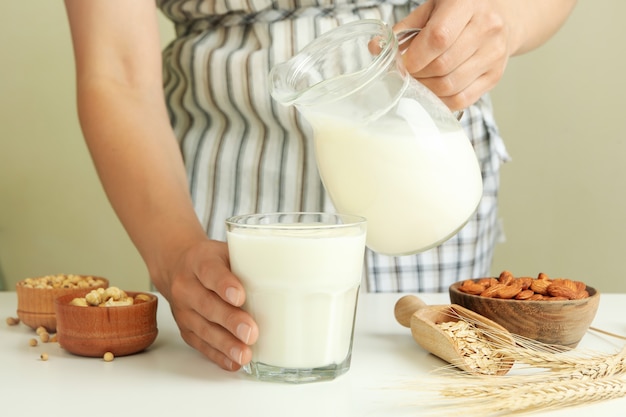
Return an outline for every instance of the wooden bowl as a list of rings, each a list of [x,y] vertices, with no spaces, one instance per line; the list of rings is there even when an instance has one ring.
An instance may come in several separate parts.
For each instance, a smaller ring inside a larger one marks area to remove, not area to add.
[[[137,353],[146,349],[154,342],[158,333],[156,317],[158,300],[156,296],[149,294],[144,294],[150,297],[148,301],[126,306],[101,307],[95,306],[84,307],[69,304],[76,295],[62,296],[55,301],[55,307],[57,319],[57,335],[60,346],[69,352],[80,356],[101,357],[107,352],[111,352],[116,356],[122,356]],[[145,293],[133,292],[126,293],[133,297]]]
[[[28,283],[33,280],[40,280],[47,279],[47,277],[40,277],[19,281],[16,285],[16,289],[18,301],[17,306],[17,315],[23,323],[34,329],[36,329],[41,326],[51,333],[56,332],[56,320],[54,302],[56,298],[65,295],[84,292],[86,290],[78,287],[58,288],[32,288]],[[88,290],[102,287],[107,289],[109,282],[106,278],[83,275],[73,275],[79,279],[86,280],[90,277],[101,283],[89,287]],[[54,277],[70,276],[58,274]]]
[[[576,347],[588,329],[595,316],[599,305],[600,295],[594,288],[587,286],[589,297],[583,299],[558,301],[538,301],[492,298],[465,293],[458,289],[462,282],[457,282],[449,287],[449,292],[451,303],[460,305],[494,321],[513,333],[544,343],[558,345],[572,348]]]

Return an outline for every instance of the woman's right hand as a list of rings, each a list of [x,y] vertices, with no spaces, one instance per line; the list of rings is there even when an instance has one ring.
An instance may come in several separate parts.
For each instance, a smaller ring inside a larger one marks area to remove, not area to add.
[[[245,292],[241,282],[230,272],[227,245],[223,242],[214,241],[206,239],[180,249],[179,255],[174,256],[173,268],[155,272],[152,278],[156,286],[169,302],[173,316],[180,330],[181,335],[185,342],[224,369],[235,372],[252,359],[250,346],[256,342],[258,335],[258,327],[252,317],[240,307],[245,302]]]

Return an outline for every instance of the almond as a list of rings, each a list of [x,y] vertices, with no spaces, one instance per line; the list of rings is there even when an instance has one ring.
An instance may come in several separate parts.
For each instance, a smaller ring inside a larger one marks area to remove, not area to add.
[[[542,272],[540,274],[539,272],[537,279],[544,280],[549,280],[549,279],[548,275]]]
[[[574,284],[576,287],[577,292],[580,294],[587,291],[586,290],[587,286],[584,282],[578,281],[574,281]],[[588,296],[588,294],[587,292],[587,296]]]
[[[548,295],[547,289],[551,282],[547,279],[537,279],[532,282],[532,283],[530,287],[531,290],[538,294],[544,295]]]
[[[529,289],[524,289],[518,293],[515,297],[515,299],[521,300],[525,300],[529,299],[535,294],[534,291],[533,291]]]
[[[512,273],[508,271],[503,271],[500,275],[498,281],[498,282],[502,284],[507,285],[511,284],[515,279]]]
[[[576,300],[577,299],[581,299],[586,298],[590,296],[587,290],[585,290],[583,291],[578,293]]]
[[[566,287],[573,290],[574,292],[578,292],[579,290],[575,282],[569,279],[560,278],[556,278],[552,280],[552,284],[565,286]]]
[[[498,292],[507,287],[503,284],[498,283],[485,289],[480,295],[481,296],[488,297],[492,298],[497,296]]]
[[[498,280],[492,277],[488,277],[490,278],[481,278],[478,282],[479,284],[484,286],[486,288],[490,286],[494,285],[498,283]]]
[[[521,277],[516,279],[521,283],[522,287],[522,290],[526,290],[530,288],[531,285],[534,280],[532,277]]]
[[[458,289],[466,293],[475,295],[479,295],[485,290],[486,286],[482,285],[479,284],[471,280],[467,280],[463,282],[463,284]]]
[[[515,297],[520,293],[522,289],[520,284],[515,281],[510,285],[507,285],[503,288],[502,288],[497,292],[496,297],[504,299],[510,299]]]
[[[573,289],[563,284],[559,283],[551,283],[547,288],[547,293],[553,297],[563,297],[570,300],[576,298],[578,293]]]
[[[505,270],[500,273],[498,277],[487,277],[474,280],[470,279],[463,281],[459,287],[460,291],[474,295],[478,295],[488,297],[506,299],[529,300],[574,300],[589,297],[587,286],[584,282],[565,278],[556,278],[552,279],[546,274],[542,272],[538,274],[537,278],[533,278],[528,276],[522,277],[515,277],[509,270]]]

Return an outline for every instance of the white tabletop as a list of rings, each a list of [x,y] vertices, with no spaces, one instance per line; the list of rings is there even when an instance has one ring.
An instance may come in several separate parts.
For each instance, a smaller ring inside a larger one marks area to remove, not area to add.
[[[56,343],[40,344],[36,347],[30,347],[27,340],[36,336],[33,330],[24,325],[6,326],[3,318],[16,315],[16,292],[0,292],[0,378],[2,385],[0,392],[1,415],[14,417],[42,415],[49,416],[160,416],[169,414],[179,416],[237,416],[310,417],[420,416],[419,406],[411,403],[416,391],[404,389],[405,382],[428,377],[426,373],[443,365],[442,361],[421,349],[413,340],[409,330],[396,323],[393,314],[393,307],[400,294],[361,294],[359,304],[351,370],[334,381],[298,385],[261,382],[251,379],[241,372],[232,373],[221,370],[184,343],[181,339],[166,302],[161,297],[158,313],[159,337],[147,351],[106,362],[98,358],[84,358],[67,353]],[[599,310],[593,325],[619,334],[626,334],[626,295],[602,294]],[[595,415],[605,417],[626,415],[626,397],[585,406],[534,414],[539,416],[566,417]],[[589,332],[578,347],[611,352],[621,348],[623,341]],[[419,294],[427,304],[445,304],[450,302],[447,294]],[[48,352],[49,361],[40,361],[40,355]]]

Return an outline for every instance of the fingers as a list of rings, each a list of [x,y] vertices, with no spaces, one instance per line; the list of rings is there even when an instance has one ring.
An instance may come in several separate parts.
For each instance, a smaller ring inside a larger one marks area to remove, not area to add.
[[[225,301],[234,306],[240,306],[244,304],[245,300],[245,291],[242,284],[232,273],[229,268],[229,258],[226,244],[222,242],[209,241],[203,249],[204,252],[210,251],[210,255],[214,260],[199,263],[194,271],[197,278],[203,285],[206,288],[213,291],[217,294]],[[199,256],[207,256],[202,252]]]
[[[492,80],[491,74],[485,74],[478,78],[466,88],[454,94],[447,96],[438,95],[442,102],[453,112],[463,110],[475,103],[488,91],[492,89],[495,84]],[[436,80],[425,81],[425,85],[431,82],[438,82]],[[434,91],[437,87],[427,87]]]
[[[245,301],[245,291],[241,283],[228,268],[228,256],[225,245],[218,243],[222,262],[211,263],[209,267],[199,268],[197,277],[203,288],[190,295],[196,310],[200,315],[211,322],[220,324],[247,345],[255,343],[258,336],[258,327],[250,315],[239,308]]]
[[[192,280],[178,280],[172,287],[173,300],[172,311],[186,342],[225,369],[234,370],[247,363],[251,360],[251,350],[249,346],[255,343],[258,337],[258,327],[250,315],[239,307],[231,305],[215,292],[203,286],[197,278]]]
[[[469,59],[453,70],[444,76],[421,77],[413,74],[418,80],[432,91],[446,103],[450,109],[454,111],[463,109],[476,102],[485,92],[489,91],[495,87],[503,75],[507,60],[496,59],[481,57],[477,54]]]
[[[422,30],[418,36],[413,39],[403,56],[405,66],[411,75],[429,88],[453,110],[459,110],[472,104],[497,84],[503,73],[509,57],[509,37],[508,28],[500,15],[488,1],[432,0],[415,9],[416,17],[412,14],[396,26],[395,29],[414,24],[426,18]],[[420,11],[420,8],[428,5],[430,10]]]
[[[412,14],[395,27],[408,24],[417,25],[422,29],[419,35],[413,39],[405,53],[405,64],[410,73],[416,73],[423,70],[445,53],[452,58],[451,63],[457,62],[457,64],[461,62],[461,58],[455,56],[459,51],[463,51],[465,55],[472,55],[459,47],[450,52],[449,51],[463,35],[471,19],[471,14],[467,6],[463,6],[466,2],[461,2],[459,7],[456,0],[433,2],[424,3],[431,6],[428,15],[421,10],[416,17]],[[446,74],[438,73],[433,75],[441,76]],[[419,6],[414,13],[418,12]]]
[[[229,371],[237,371],[244,365],[250,362],[252,355],[250,347],[234,338],[232,334],[217,324],[205,321],[201,316],[196,313],[196,317],[192,317],[190,312],[186,312],[181,315],[176,315],[177,319],[190,325],[188,326],[181,326],[181,335],[185,342],[222,368]],[[193,325],[198,322],[199,326]]]
[[[258,336],[258,329],[256,324],[250,315],[242,309],[232,305],[225,301],[213,291],[203,288],[188,295],[190,298],[190,303],[197,314],[209,323],[216,323],[245,344],[251,344],[255,343]],[[203,333],[202,329],[194,329],[195,334]]]
[[[418,45],[411,44],[403,56],[406,69],[414,76],[418,78],[441,77],[449,75],[456,70],[462,69],[462,65],[472,59],[476,60],[480,58],[479,54],[480,52],[474,40],[475,35],[467,35],[459,38],[450,45],[443,47],[427,47],[426,52],[421,52]],[[442,45],[448,42],[442,34],[437,41],[433,41],[425,40],[431,44],[437,43]],[[416,38],[423,36],[421,32]],[[432,39],[437,35],[430,35]]]
[[[201,243],[188,250],[179,263],[176,273],[169,286],[169,302],[183,339],[190,345],[224,369],[236,370],[251,360],[252,355],[250,347],[258,339],[258,326],[251,316],[240,307],[245,301],[245,292],[239,280],[230,272],[227,248],[223,242],[201,242]]]
[[[237,362],[237,360],[226,355],[219,349],[205,342],[205,340],[186,328],[181,328],[181,335],[184,341],[223,369],[230,371],[235,371],[240,369],[242,365]]]

